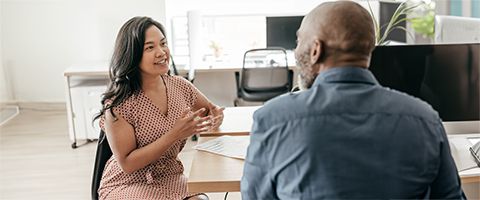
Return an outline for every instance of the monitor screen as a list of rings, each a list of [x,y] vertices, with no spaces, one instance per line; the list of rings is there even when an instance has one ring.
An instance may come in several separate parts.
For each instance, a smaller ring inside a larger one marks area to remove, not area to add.
[[[443,121],[476,121],[480,120],[479,98],[480,86],[479,78],[480,74],[479,70],[480,66],[479,58],[480,54],[480,43],[473,44],[416,45],[394,46],[377,46],[372,55],[370,69],[381,85],[404,92],[421,99],[430,104],[439,114]]]
[[[302,22],[303,16],[285,16],[283,17],[267,17],[266,20],[267,43],[267,47],[282,47],[288,50],[293,50],[296,46],[296,32],[299,28]]]

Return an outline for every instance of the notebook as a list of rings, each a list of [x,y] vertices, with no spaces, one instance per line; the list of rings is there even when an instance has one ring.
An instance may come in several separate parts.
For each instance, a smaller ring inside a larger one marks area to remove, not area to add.
[[[212,153],[224,156],[229,157],[240,159],[245,159],[248,145],[249,145],[250,137],[248,136],[220,136],[220,137],[213,139],[197,145],[193,147],[195,149]]]

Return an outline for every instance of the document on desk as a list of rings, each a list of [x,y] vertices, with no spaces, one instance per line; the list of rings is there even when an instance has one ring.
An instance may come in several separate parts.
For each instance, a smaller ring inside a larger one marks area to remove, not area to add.
[[[225,135],[208,141],[197,145],[193,147],[195,149],[225,156],[240,159],[245,159],[248,145],[249,145],[250,137],[248,136],[231,136]]]
[[[469,150],[469,148],[473,145],[470,140],[464,137],[451,137],[453,138],[449,138],[449,142],[452,156],[455,162],[458,171],[462,171],[470,169],[477,167],[477,165]]]
[[[470,137],[468,138],[467,138],[472,145],[476,145],[475,144],[480,142],[480,137]]]

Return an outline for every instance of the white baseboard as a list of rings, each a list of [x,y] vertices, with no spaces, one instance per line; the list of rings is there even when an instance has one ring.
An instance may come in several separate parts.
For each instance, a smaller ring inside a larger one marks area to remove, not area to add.
[[[4,125],[5,124],[19,114],[19,108],[18,106],[10,105],[1,105],[0,108],[0,126]]]
[[[21,110],[25,109],[32,110],[38,110],[59,111],[66,111],[66,103],[64,102],[46,102],[26,101],[11,101],[7,102],[0,102],[0,108],[3,108],[13,106],[18,106]]]

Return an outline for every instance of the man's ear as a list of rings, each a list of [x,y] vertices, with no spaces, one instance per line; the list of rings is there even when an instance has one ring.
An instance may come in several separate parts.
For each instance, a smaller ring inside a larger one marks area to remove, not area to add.
[[[311,64],[315,64],[318,63],[324,52],[322,50],[322,42],[320,40],[316,39],[315,39],[312,46],[310,50],[310,62]]]

